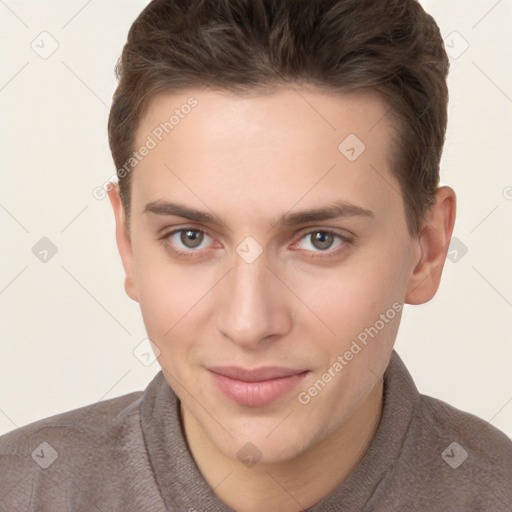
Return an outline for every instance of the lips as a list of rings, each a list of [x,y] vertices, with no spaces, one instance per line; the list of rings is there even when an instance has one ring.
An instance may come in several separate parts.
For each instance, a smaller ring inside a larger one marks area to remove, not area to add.
[[[211,367],[209,372],[217,388],[229,399],[241,405],[252,407],[262,407],[275,401],[293,390],[309,371],[305,370],[280,367],[267,367],[256,369],[247,369],[236,367]]]

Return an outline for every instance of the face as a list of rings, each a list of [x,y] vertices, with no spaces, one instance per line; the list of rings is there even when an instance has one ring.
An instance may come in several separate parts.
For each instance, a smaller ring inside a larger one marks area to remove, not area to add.
[[[132,173],[130,240],[122,230],[122,208],[118,207],[118,240],[127,276],[127,294],[139,302],[148,336],[161,352],[158,360],[167,380],[181,400],[182,407],[222,453],[233,459],[248,441],[257,447],[264,462],[287,461],[324,439],[344,425],[375,386],[385,370],[396,338],[402,305],[414,284],[414,270],[421,254],[420,242],[408,233],[400,186],[391,173],[392,130],[386,119],[387,106],[377,95],[366,93],[331,95],[312,89],[282,88],[266,95],[242,97],[222,92],[196,90],[155,98],[139,128],[136,147],[151,146]],[[178,110],[172,129],[164,123]]]

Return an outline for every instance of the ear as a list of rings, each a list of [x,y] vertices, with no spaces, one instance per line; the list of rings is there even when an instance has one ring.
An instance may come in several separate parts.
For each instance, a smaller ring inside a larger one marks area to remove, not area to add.
[[[456,204],[455,192],[449,187],[439,187],[436,193],[436,203],[427,211],[422,229],[417,239],[419,258],[410,277],[405,300],[407,304],[424,304],[433,298],[438,289],[455,222]]]
[[[110,183],[108,187],[108,195],[115,215],[116,231],[116,241],[121,258],[125,273],[125,291],[130,298],[138,302],[138,298],[135,285],[134,262],[131,241],[127,223],[124,206],[121,199],[119,187],[118,183]]]

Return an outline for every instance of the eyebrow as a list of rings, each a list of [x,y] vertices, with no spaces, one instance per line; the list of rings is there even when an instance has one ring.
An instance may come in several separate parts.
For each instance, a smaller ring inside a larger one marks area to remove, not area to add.
[[[342,201],[338,201],[330,205],[321,208],[311,209],[291,213],[287,213],[270,226],[287,227],[296,226],[302,224],[340,218],[355,217],[360,217],[375,218],[373,212],[360,206]],[[200,223],[207,223],[213,225],[228,225],[217,216],[176,203],[165,201],[154,201],[146,204],[144,209],[144,213],[150,213],[163,216],[176,216]]]

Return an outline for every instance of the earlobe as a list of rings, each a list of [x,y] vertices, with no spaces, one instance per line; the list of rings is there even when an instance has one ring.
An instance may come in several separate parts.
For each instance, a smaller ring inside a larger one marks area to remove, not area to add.
[[[116,241],[124,269],[125,273],[125,291],[130,298],[138,302],[138,297],[135,284],[134,261],[130,236],[126,220],[125,209],[121,199],[119,187],[118,183],[111,183],[108,188],[108,194],[114,212],[116,227]]]
[[[436,193],[436,202],[426,214],[421,232],[418,237],[419,250],[420,256],[411,274],[405,300],[409,304],[424,304],[433,298],[439,286],[442,273],[455,222],[456,206],[456,199],[455,192],[449,187],[440,187]]]

